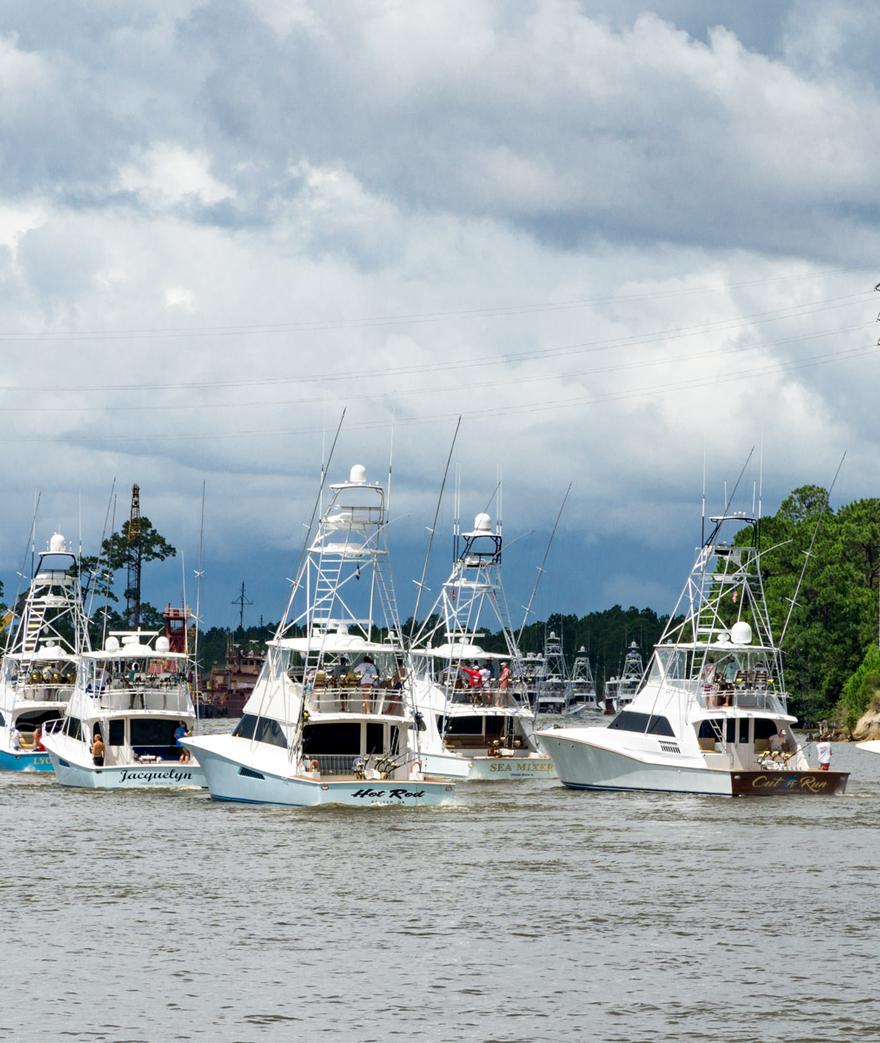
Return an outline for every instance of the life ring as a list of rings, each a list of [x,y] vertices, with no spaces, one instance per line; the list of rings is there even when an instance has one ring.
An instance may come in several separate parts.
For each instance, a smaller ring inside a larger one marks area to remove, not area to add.
[[[308,763],[308,771],[311,772],[320,773],[320,763],[316,758],[312,758]]]
[[[411,779],[420,779],[422,776],[422,764],[420,760],[415,760],[410,765],[409,775]]]

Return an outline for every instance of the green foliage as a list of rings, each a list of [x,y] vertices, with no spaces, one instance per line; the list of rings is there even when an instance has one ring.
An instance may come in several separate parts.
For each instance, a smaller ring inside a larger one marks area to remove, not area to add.
[[[96,596],[117,603],[118,597],[113,588],[115,575],[119,571],[126,573],[129,567],[137,563],[138,556],[141,563],[165,559],[176,555],[176,550],[154,527],[148,517],[140,518],[140,541],[129,542],[129,521],[124,522],[120,531],[112,534],[104,540],[99,556],[86,556],[82,558],[81,569],[86,579],[86,590],[91,589]],[[145,623],[144,608],[156,610],[142,604],[142,625],[154,625]],[[128,591],[123,591],[123,597],[127,597]]]
[[[849,728],[853,728],[858,720],[869,708],[880,687],[880,647],[873,643],[868,649],[861,663],[849,678],[844,686],[840,705],[843,721]]]
[[[793,698],[792,711],[807,719],[837,703],[846,684],[877,635],[878,603],[878,578],[880,574],[880,499],[857,500],[833,512],[826,489],[809,484],[791,492],[776,513],[760,522],[761,569],[774,638],[779,641],[790,612],[791,616],[783,644],[787,687]],[[753,529],[741,531],[737,543],[751,543],[755,537]],[[807,565],[795,608],[790,605],[806,560]]]

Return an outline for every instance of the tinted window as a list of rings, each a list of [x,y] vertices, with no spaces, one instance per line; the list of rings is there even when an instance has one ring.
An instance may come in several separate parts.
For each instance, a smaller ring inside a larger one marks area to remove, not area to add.
[[[359,723],[328,723],[326,724],[307,724],[303,730],[303,750],[306,755],[361,755],[361,727]]]
[[[236,736],[247,738],[253,738],[258,719],[256,716],[245,714],[241,719],[232,734]]]
[[[726,743],[733,744],[736,740],[736,720],[731,718],[726,721]]]
[[[116,746],[120,746],[124,745],[125,739],[124,734],[125,730],[124,725],[124,721],[120,719],[112,719],[109,723],[109,745]]]
[[[739,741],[742,745],[748,743],[749,739],[749,722],[747,718],[742,718],[739,723]]]
[[[259,742],[275,745],[283,748],[287,748],[287,742],[280,724],[276,720],[265,718],[260,718],[255,730],[254,737]]]
[[[75,717],[68,717],[65,724],[65,730],[69,736],[75,739],[86,739],[85,731],[81,720]]]
[[[775,721],[758,718],[755,721],[755,731],[754,736],[756,740],[761,739],[768,739],[772,736],[777,733],[777,726]]]
[[[367,723],[366,748],[365,752],[368,754],[376,754],[384,752],[384,725],[380,723]]]
[[[482,735],[484,718],[479,716],[468,716],[466,717],[456,717],[452,718],[440,719],[440,726],[442,730],[444,723],[447,735]]]
[[[245,714],[241,719],[233,732],[233,735],[285,748],[287,744],[281,725],[273,719],[258,717],[257,715]]]
[[[669,722],[665,717],[624,710],[619,712],[609,725],[610,729],[638,732],[656,735],[674,736],[674,732]]]
[[[699,738],[706,738],[717,739],[723,732],[721,720],[703,720],[700,724],[698,735]]]
[[[175,744],[174,733],[180,721],[172,719],[131,719],[130,724],[131,746],[171,746]]]

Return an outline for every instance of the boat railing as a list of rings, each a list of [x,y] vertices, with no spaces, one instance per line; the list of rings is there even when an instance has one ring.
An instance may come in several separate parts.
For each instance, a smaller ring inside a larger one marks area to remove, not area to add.
[[[184,683],[177,682],[169,684],[149,685],[113,688],[107,687],[94,691],[87,690],[101,710],[142,710],[188,712],[192,709],[189,687]]]
[[[777,711],[785,707],[785,693],[778,691],[772,679],[762,678],[756,679],[747,677],[736,681],[715,681],[707,683],[699,679],[693,680],[676,680],[671,683],[677,688],[684,689],[705,709],[726,708]]]
[[[386,714],[400,717],[404,717],[403,695],[401,689],[361,687],[334,687],[317,685],[306,689],[305,696],[306,709],[311,712],[324,713],[355,713]]]
[[[456,686],[443,686],[448,703],[458,705],[467,705],[476,707],[517,708],[528,705],[526,687],[516,683],[506,688],[500,688],[496,685],[460,687]]]
[[[25,683],[17,686],[16,691],[17,697],[23,701],[34,702],[56,702],[63,703],[69,701],[73,688],[72,684]]]
[[[357,778],[383,778],[393,774],[402,764],[404,759],[402,755],[387,755],[374,754],[364,755],[342,754],[307,754],[305,760],[305,765],[308,774],[323,776],[353,776]]]

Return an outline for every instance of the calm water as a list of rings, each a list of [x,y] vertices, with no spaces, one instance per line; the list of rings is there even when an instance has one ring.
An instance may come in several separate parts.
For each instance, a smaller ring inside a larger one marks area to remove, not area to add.
[[[429,1040],[786,1041],[879,1039],[876,1016],[880,791],[880,757],[839,745],[834,764],[856,773],[844,798],[741,800],[571,792],[548,780],[460,786],[455,807],[420,811],[385,809],[296,811],[212,803],[204,794],[91,793],[63,790],[49,778],[0,776],[1,888],[5,929],[0,1035],[13,1039],[116,1040]]]

